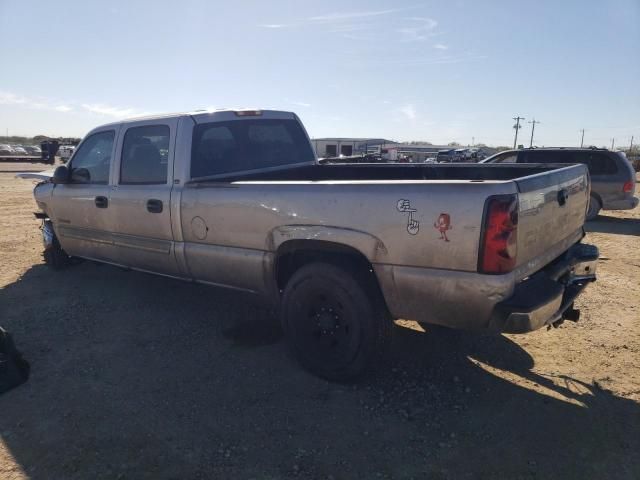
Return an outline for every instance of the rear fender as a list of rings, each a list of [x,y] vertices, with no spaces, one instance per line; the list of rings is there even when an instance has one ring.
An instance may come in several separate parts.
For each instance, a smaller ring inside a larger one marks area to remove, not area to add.
[[[269,250],[275,252],[286,242],[294,240],[308,240],[324,242],[330,242],[334,244],[341,244],[352,248],[363,254],[371,264],[385,261],[388,253],[386,248],[380,239],[368,233],[362,231],[340,227],[308,225],[288,225],[275,228],[270,234],[268,240],[268,246]]]

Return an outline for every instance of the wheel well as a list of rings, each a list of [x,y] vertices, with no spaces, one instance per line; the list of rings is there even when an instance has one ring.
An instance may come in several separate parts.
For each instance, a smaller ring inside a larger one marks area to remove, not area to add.
[[[597,193],[592,190],[589,195],[597,199],[600,204],[601,208],[603,205],[603,203],[601,198]]]
[[[361,252],[354,248],[346,245],[327,241],[307,240],[291,240],[282,244],[276,253],[275,266],[276,282],[279,290],[282,291],[291,277],[298,269],[307,264],[317,262],[325,262],[353,272],[358,280],[363,281],[364,286],[384,301],[378,281],[372,265],[369,261]]]

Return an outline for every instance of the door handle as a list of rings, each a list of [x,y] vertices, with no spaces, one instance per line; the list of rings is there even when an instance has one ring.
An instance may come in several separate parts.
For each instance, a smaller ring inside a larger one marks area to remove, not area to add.
[[[108,206],[108,198],[104,196],[96,196],[95,199],[95,204],[97,208],[107,208]]]
[[[565,206],[566,202],[569,197],[569,195],[566,189],[561,189],[559,192],[558,190],[557,199],[560,206]]]
[[[162,213],[163,209],[163,203],[161,200],[155,199],[149,199],[147,202],[146,207],[147,205],[147,210],[151,213]]]

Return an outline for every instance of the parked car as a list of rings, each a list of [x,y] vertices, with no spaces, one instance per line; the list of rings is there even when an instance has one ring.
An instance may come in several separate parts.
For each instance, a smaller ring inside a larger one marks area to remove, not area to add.
[[[482,160],[487,156],[483,149],[477,148],[472,148],[470,149],[469,150],[469,161],[476,162],[478,162]]]
[[[459,148],[454,151],[454,155],[455,159],[454,161],[463,162],[467,162],[471,161],[472,155],[470,149],[466,148]]]
[[[60,146],[57,153],[60,158],[63,162],[65,162],[69,160],[73,154],[75,147],[67,145],[64,145]]]
[[[482,163],[541,163],[545,164],[578,163],[587,165],[591,178],[591,193],[587,216],[587,220],[592,220],[597,217],[601,209],[608,210],[622,210],[635,208],[640,200],[634,196],[636,183],[634,168],[630,164],[623,152],[614,152],[606,149],[586,148],[531,148],[533,149],[510,150],[501,152],[484,160]]]
[[[14,151],[12,147],[8,145],[4,144],[0,144],[0,154],[3,155],[10,155],[14,154]]]
[[[34,146],[25,146],[24,148],[27,152],[29,155],[36,156],[40,156],[42,152],[41,151],[40,147]]]
[[[42,178],[33,192],[42,217],[46,262],[53,267],[65,266],[69,255],[256,294],[279,312],[287,344],[305,368],[322,377],[334,380],[353,379],[379,364],[392,338],[393,319],[402,318],[454,328],[523,333],[579,316],[572,302],[595,277],[598,249],[581,243],[589,186],[588,172],[584,165],[372,164],[318,164],[307,134],[295,113],[276,111],[228,110],[146,118],[103,125],[88,133],[68,165],[59,166],[52,174],[22,173],[23,178]]]
[[[12,146],[14,154],[19,155],[24,155],[24,156],[28,155],[27,151],[22,147],[20,146]]]
[[[438,163],[450,163],[454,161],[455,155],[455,149],[450,149],[446,150],[439,150],[436,158]]]

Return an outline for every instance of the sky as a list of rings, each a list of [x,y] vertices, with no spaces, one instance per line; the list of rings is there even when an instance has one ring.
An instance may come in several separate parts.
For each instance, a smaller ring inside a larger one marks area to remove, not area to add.
[[[82,136],[95,126],[132,116],[210,108],[252,107],[296,111],[312,137],[379,137],[401,141],[457,142],[464,144],[513,145],[515,116],[525,117],[518,142],[529,146],[532,119],[536,120],[534,144],[541,146],[578,146],[583,128],[585,145],[628,145],[633,135],[640,144],[640,0],[540,0],[531,2],[458,0],[322,1],[111,0],[107,2],[79,1],[0,0],[0,135]]]

